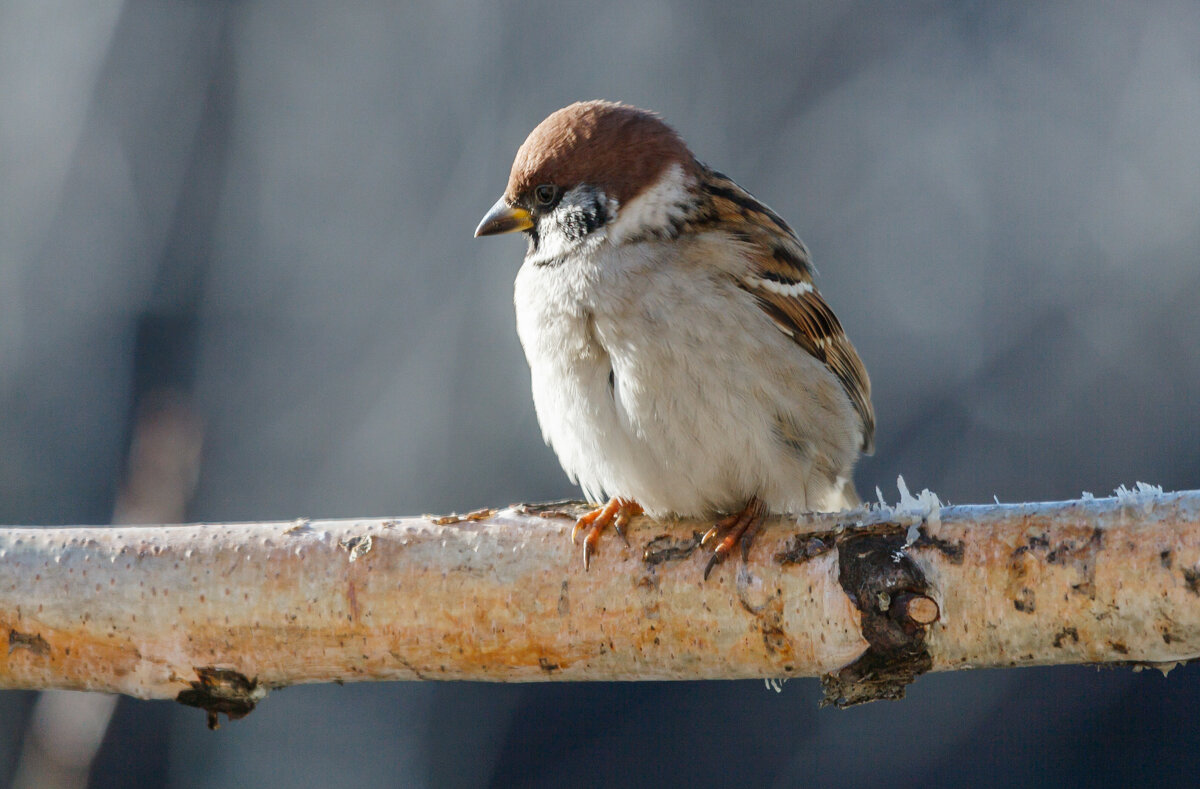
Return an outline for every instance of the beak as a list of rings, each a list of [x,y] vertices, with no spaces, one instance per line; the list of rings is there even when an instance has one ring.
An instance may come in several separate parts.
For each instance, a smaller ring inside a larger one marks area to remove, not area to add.
[[[526,230],[533,227],[533,221],[530,213],[523,208],[509,205],[502,196],[486,214],[475,231],[474,236],[478,237]]]

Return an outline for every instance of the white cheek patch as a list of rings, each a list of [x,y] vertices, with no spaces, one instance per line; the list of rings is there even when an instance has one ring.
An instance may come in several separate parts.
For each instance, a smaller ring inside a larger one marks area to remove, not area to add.
[[[541,221],[538,226],[538,244],[536,250],[531,251],[526,260],[535,265],[543,265],[554,261],[573,251],[577,244],[563,233],[560,226],[550,218]]]
[[[675,163],[669,166],[655,183],[626,204],[617,213],[617,219],[612,223],[609,236],[615,244],[649,231],[653,232],[671,228],[673,223],[687,215],[691,198],[690,179],[679,164]]]
[[[597,194],[585,186],[578,186],[566,192],[555,210],[538,221],[538,248],[527,255],[526,260],[534,265],[545,265],[555,263],[565,256],[585,253],[602,243],[608,236],[607,228],[601,227],[589,233],[582,239],[570,237],[564,230],[566,223],[566,215],[577,208],[582,201],[593,198]],[[610,214],[616,211],[616,199],[606,198]]]

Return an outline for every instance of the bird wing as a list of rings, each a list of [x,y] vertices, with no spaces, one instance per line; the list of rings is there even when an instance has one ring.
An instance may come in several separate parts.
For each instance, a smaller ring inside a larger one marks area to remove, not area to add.
[[[870,397],[870,381],[864,366],[836,316],[815,287],[809,253],[795,233],[782,218],[723,174],[708,169],[701,184],[710,202],[704,218],[706,229],[722,230],[744,246],[751,266],[738,280],[739,287],[753,295],[759,305],[771,318],[778,328],[825,365],[841,382],[863,425],[862,452],[873,452],[875,420]]]

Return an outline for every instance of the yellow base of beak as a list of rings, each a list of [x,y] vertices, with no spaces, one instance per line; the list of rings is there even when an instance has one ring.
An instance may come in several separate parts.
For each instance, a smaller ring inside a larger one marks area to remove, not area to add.
[[[486,213],[473,235],[478,237],[526,230],[534,226],[530,212],[523,208],[509,205],[503,197]]]

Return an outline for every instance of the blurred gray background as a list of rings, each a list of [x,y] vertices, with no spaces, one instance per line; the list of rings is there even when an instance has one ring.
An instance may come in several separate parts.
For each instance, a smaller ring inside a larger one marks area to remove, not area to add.
[[[819,281],[870,369],[879,424],[877,455],[860,464],[859,489],[896,497],[896,475],[956,503],[1067,498],[1141,480],[1173,488],[1200,488],[1200,310],[1200,6],[1194,2],[1093,3],[867,2],[506,2],[5,0],[0,3],[0,522],[19,525],[136,521],[139,457],[156,445],[178,466],[176,497],[140,517],[226,520],[418,514],[575,495],[539,435],[512,313],[511,286],[524,248],[520,239],[474,241],[473,227],[502,190],[515,148],[548,112],[580,98],[615,98],[661,111],[706,162],[730,174],[789,220],[815,253]],[[91,786],[873,785],[1193,785],[1200,762],[1200,671],[1191,666],[1170,675],[1064,668],[925,676],[903,702],[819,712],[816,681],[791,681],[778,696],[757,683],[517,686],[406,684],[291,688],[274,694],[251,716],[208,733],[198,710],[121,699],[91,769]],[[35,694],[0,693],[0,783],[17,774],[36,734]]]

